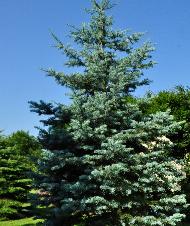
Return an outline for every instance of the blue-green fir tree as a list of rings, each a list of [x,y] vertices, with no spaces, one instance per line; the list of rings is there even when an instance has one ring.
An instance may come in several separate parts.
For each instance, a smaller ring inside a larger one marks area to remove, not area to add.
[[[184,217],[183,210],[186,206],[185,196],[181,191],[180,183],[185,177],[183,162],[170,157],[173,145],[167,137],[170,133],[175,133],[176,129],[180,127],[180,123],[175,122],[169,112],[161,112],[144,116],[137,105],[125,100],[140,86],[149,84],[149,80],[143,77],[144,70],[152,67],[154,63],[151,59],[151,53],[154,49],[150,43],[139,42],[144,33],[131,33],[127,30],[112,30],[113,19],[106,12],[113,7],[109,0],[96,1],[92,0],[92,8],[87,10],[91,18],[90,22],[84,24],[79,28],[72,27],[71,36],[75,44],[79,47],[75,49],[62,43],[55,35],[56,47],[64,53],[68,58],[65,66],[77,68],[75,73],[67,74],[51,69],[46,70],[47,74],[55,79],[60,85],[70,88],[72,101],[70,105],[46,103],[44,101],[36,102],[30,102],[32,110],[41,115],[50,116],[42,122],[48,129],[41,129],[39,137],[45,148],[44,160],[40,164],[41,173],[36,186],[39,190],[38,203],[52,208],[52,212],[48,213],[45,225],[68,226],[75,225],[94,226],[161,225],[177,225]]]

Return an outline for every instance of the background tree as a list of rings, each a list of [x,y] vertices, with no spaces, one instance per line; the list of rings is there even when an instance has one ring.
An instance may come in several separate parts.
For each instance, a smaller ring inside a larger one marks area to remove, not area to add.
[[[13,219],[23,217],[25,213],[22,210],[23,204],[27,202],[27,196],[31,189],[32,181],[29,175],[29,171],[37,169],[32,159],[32,158],[36,157],[40,155],[40,145],[38,141],[34,137],[23,131],[19,131],[9,136],[2,136],[1,134],[0,141],[0,179],[1,183],[0,192],[0,205],[1,219]]]
[[[161,91],[157,94],[149,93],[145,98],[149,97],[149,99],[148,103],[145,99],[145,102],[140,101],[140,107],[145,114],[155,113],[159,111],[166,111],[169,109],[174,117],[176,121],[183,121],[185,122],[181,127],[177,134],[172,134],[170,137],[171,141],[175,142],[176,143],[175,150],[172,154],[179,158],[184,158],[186,154],[190,152],[190,91],[189,87],[177,86],[172,90],[167,90]],[[133,98],[132,102],[136,100],[134,99]]]
[[[187,176],[186,180],[184,181],[183,188],[186,194],[188,199],[188,204],[190,200],[190,195],[189,191],[190,185],[190,88],[182,86],[176,86],[174,89],[161,91],[157,94],[151,93],[148,94],[144,97],[145,99],[144,103],[142,100],[144,99],[134,98],[130,98],[131,103],[139,103],[139,106],[145,115],[162,111],[170,110],[176,121],[184,121],[183,125],[178,129],[177,133],[169,135],[170,140],[175,143],[172,150],[171,155],[176,158],[183,158],[185,161],[186,165],[185,165]],[[146,101],[148,97],[148,101]],[[189,207],[188,209],[187,211],[189,211]]]
[[[31,109],[41,115],[49,115],[48,119],[43,121],[44,125],[48,126],[47,130],[41,129],[39,135],[41,140],[49,150],[45,154],[44,159],[41,163],[40,173],[37,187],[40,191],[41,205],[53,206],[52,213],[47,218],[46,225],[74,225],[80,223],[91,226],[126,225],[175,225],[180,222],[183,217],[182,210],[186,203],[185,197],[181,192],[180,182],[185,176],[182,161],[169,156],[173,145],[167,137],[170,134],[180,127],[180,123],[176,123],[168,112],[162,112],[145,116],[139,109],[138,105],[125,101],[137,87],[148,84],[150,80],[141,78],[144,70],[152,67],[155,63],[150,59],[153,48],[149,42],[136,47],[143,34],[139,33],[132,34],[127,31],[112,30],[112,17],[106,16],[106,10],[112,9],[112,5],[109,0],[103,0],[99,2],[92,0],[92,9],[88,10],[92,20],[80,28],[73,28],[71,35],[75,43],[79,45],[77,50],[65,45],[54,35],[57,48],[64,52],[68,58],[67,67],[81,67],[80,72],[67,74],[50,69],[46,70],[48,75],[54,77],[59,84],[70,88],[72,92],[71,97],[73,101],[69,107],[61,104],[54,106],[50,103],[40,102],[41,103],[31,102]]]

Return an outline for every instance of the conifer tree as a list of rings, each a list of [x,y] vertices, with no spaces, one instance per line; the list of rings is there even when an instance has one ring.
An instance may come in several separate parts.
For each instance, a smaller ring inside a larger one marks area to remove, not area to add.
[[[0,210],[1,214],[0,219],[2,220],[9,219],[13,219],[20,218],[25,216],[26,212],[23,211],[23,204],[26,204],[28,202],[27,197],[31,189],[32,183],[31,177],[29,175],[29,171],[36,169],[32,158],[39,156],[40,149],[40,145],[38,141],[34,137],[23,131],[18,131],[8,136],[4,136],[0,134]]]
[[[75,49],[65,45],[53,34],[56,42],[56,47],[64,53],[68,58],[65,66],[80,68],[76,73],[67,74],[51,69],[46,70],[47,74],[52,77],[61,85],[70,88],[72,92],[72,103],[69,107],[61,103],[55,106],[51,103],[39,102],[30,102],[32,110],[40,115],[46,115],[50,117],[42,122],[48,127],[47,131],[41,128],[39,136],[46,149],[43,160],[40,165],[41,173],[37,185],[40,195],[38,204],[53,206],[53,210],[47,218],[46,225],[67,226],[78,224],[89,226],[160,225],[177,225],[184,216],[183,211],[186,204],[185,196],[181,191],[180,182],[185,178],[182,161],[169,157],[173,145],[167,137],[168,134],[174,133],[181,123],[174,122],[168,111],[144,116],[136,104],[132,104],[125,100],[140,86],[148,84],[150,80],[142,78],[144,70],[151,67],[155,64],[151,59],[151,53],[154,49],[150,43],[144,43],[137,47],[144,33],[132,33],[125,31],[112,29],[113,19],[105,13],[114,6],[107,0],[98,1],[92,0],[92,7],[88,12],[91,17],[91,21],[80,28],[73,27],[71,34],[74,41],[79,47]]]

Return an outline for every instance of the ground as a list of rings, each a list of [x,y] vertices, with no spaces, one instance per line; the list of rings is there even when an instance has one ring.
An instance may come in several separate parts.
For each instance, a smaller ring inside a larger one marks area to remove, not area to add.
[[[14,220],[4,221],[0,221],[0,226],[35,226],[37,223],[42,222],[44,221],[42,220],[38,220],[40,219],[35,220],[34,218],[23,218],[25,219]]]

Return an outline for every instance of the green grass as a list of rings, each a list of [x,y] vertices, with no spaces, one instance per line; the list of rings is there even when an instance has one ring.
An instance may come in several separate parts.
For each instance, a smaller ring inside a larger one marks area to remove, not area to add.
[[[14,220],[4,221],[0,221],[0,226],[34,226],[38,223],[42,222],[44,221],[39,219],[35,220],[32,218],[23,218],[25,219]]]
[[[18,220],[1,221],[0,222],[0,226],[34,226],[38,223],[42,222],[44,221],[39,219],[35,220],[31,217],[32,218],[26,218]],[[187,224],[183,224],[180,226],[190,226],[190,223],[185,223]],[[76,224],[75,226],[77,226]]]

